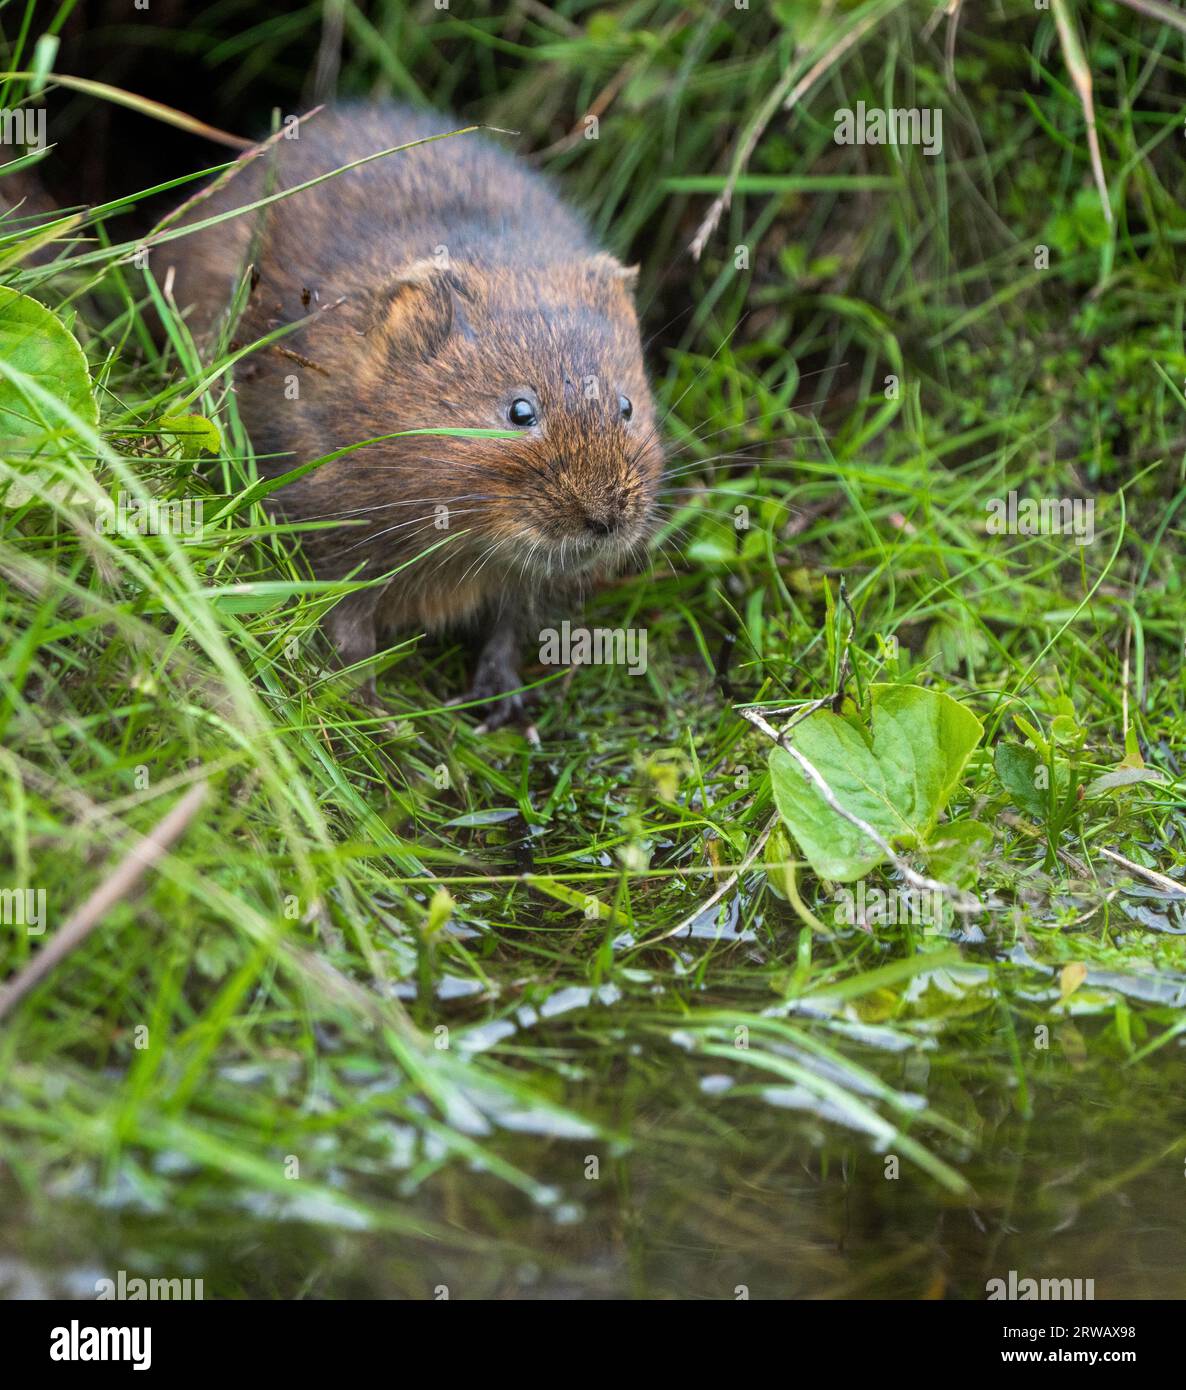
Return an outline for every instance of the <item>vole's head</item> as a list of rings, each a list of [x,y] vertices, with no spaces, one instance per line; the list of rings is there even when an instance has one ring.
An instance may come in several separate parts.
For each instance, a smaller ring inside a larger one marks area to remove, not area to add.
[[[420,261],[402,271],[385,294],[377,330],[384,350],[378,356],[390,384],[398,428],[463,428],[509,432],[506,438],[437,437],[397,442],[415,447],[425,491],[456,510],[470,549],[488,549],[526,577],[570,574],[618,564],[643,543],[653,526],[656,496],[663,465],[659,426],[646,378],[632,293],[635,274],[604,253],[526,268]]]

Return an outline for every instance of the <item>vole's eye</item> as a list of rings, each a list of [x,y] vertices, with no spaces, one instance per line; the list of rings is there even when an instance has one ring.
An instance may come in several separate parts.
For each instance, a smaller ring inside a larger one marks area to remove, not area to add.
[[[629,398],[620,394],[619,399],[620,416],[623,421],[629,421],[633,413],[633,405]]]
[[[508,411],[508,417],[511,424],[521,428],[528,428],[534,426],[537,422],[536,412],[531,402],[523,398],[517,398],[511,402]]]

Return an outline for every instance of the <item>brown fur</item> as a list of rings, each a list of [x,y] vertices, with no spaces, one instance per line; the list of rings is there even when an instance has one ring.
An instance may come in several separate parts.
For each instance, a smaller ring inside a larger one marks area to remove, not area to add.
[[[334,609],[329,627],[346,661],[361,660],[392,629],[429,629],[526,610],[533,595],[615,566],[642,543],[650,529],[662,458],[631,294],[633,274],[604,252],[545,180],[481,135],[468,134],[419,145],[162,248],[156,259],[176,266],[175,299],[199,334],[211,334],[252,259],[258,277],[234,336],[244,344],[305,318],[274,347],[257,350],[237,372],[237,400],[264,472],[273,474],[365,439],[405,430],[459,427],[508,430],[507,408],[518,395],[538,402],[539,425],[507,439],[412,437],[368,445],[272,494],[288,518],[365,521],[310,533],[304,543],[319,575],[370,578],[415,560],[386,586],[354,595]],[[314,117],[295,141],[281,140],[190,215],[195,220],[294,185],[366,155],[463,124],[399,108],[347,107]],[[449,508],[447,529],[434,526],[437,505]],[[620,419],[619,395],[634,405],[630,421]],[[423,559],[413,558],[448,536],[447,544]]]

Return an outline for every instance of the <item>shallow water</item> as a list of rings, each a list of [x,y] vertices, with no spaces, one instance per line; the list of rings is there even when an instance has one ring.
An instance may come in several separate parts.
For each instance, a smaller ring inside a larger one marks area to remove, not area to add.
[[[674,1044],[593,1059],[591,1085],[612,1099],[631,1146],[616,1155],[605,1142],[506,1133],[496,1149],[555,1190],[552,1205],[540,1206],[494,1177],[453,1164],[408,1195],[403,1210],[444,1232],[435,1240],[300,1219],[272,1220],[275,1204],[219,1185],[196,1188],[188,1210],[145,1211],[144,1194],[115,1185],[101,1205],[58,1192],[29,1202],[7,1184],[0,1286],[6,1297],[93,1296],[96,1280],[117,1275],[202,1278],[204,1297],[364,1297],[549,1298],[771,1298],[985,1298],[988,1280],[1019,1277],[1093,1280],[1095,1298],[1186,1298],[1186,1120],[1180,1039],[1127,1067],[1097,1041],[1098,1021],[1081,1020],[1028,1077],[1033,1115],[1020,1115],[1015,1075],[987,1019],[964,1037],[964,1054],[863,1048],[861,1059],[902,1090],[922,1086],[932,1107],[975,1128],[977,1146],[969,1153],[950,1143],[941,1152],[972,1183],[972,1195],[952,1194],[905,1161],[896,1179],[867,1139],[809,1111],[790,1086],[757,1086]],[[376,1198],[391,1196],[399,1179],[370,1176],[363,1185]]]

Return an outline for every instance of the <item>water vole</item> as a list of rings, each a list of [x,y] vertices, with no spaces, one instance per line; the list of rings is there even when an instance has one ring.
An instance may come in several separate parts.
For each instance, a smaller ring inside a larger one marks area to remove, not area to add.
[[[345,664],[366,659],[389,632],[470,624],[487,632],[471,695],[490,699],[518,687],[517,646],[541,591],[553,600],[640,551],[651,526],[663,458],[632,297],[634,274],[602,250],[544,179],[484,136],[464,134],[420,145],[366,164],[302,192],[165,246],[158,255],[176,268],[174,297],[200,335],[214,325],[252,261],[254,284],[234,336],[243,345],[305,319],[273,347],[256,350],[237,371],[238,408],[266,473],[275,474],[365,439],[411,429],[464,428],[513,430],[512,438],[418,436],[374,443],[330,463],[272,494],[285,517],[361,522],[309,533],[303,542],[318,575],[330,578],[383,576],[444,540],[385,585],[351,594],[333,609],[326,624]],[[370,105],[325,112],[276,145],[192,212],[195,220],[288,188],[375,152],[459,127],[442,116]],[[521,707],[516,699],[499,701],[490,717],[498,723]]]

